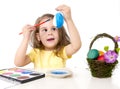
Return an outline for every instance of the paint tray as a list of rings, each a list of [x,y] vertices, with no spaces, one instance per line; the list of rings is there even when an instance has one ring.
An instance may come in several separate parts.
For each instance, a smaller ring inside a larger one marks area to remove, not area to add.
[[[18,68],[10,68],[6,69],[1,69],[0,72],[0,79],[9,81],[9,82],[13,83],[20,84],[32,81],[38,79],[46,77],[45,76],[45,74],[43,73],[41,73],[34,71],[26,69]]]

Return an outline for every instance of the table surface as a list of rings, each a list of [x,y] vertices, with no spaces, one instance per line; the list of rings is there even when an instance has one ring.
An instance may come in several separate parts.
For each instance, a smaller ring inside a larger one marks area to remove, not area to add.
[[[27,83],[16,85],[0,80],[0,82],[3,87],[1,88],[0,89],[120,89],[120,83],[119,85],[120,79],[120,69],[118,68],[115,69],[113,73],[112,77],[108,78],[98,78],[92,77],[88,68],[83,68],[85,69],[79,68],[71,68],[69,69],[73,72],[73,76],[65,78],[57,78],[49,76],[47,76],[44,78],[32,81]]]

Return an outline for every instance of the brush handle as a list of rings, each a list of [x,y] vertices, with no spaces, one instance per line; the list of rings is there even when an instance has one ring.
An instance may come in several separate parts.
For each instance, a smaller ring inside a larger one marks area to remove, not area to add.
[[[50,21],[50,19],[46,19],[48,20],[42,22],[38,24],[35,24],[34,27],[40,26],[41,25],[47,22],[48,21]],[[23,32],[20,32],[19,35],[23,34]]]

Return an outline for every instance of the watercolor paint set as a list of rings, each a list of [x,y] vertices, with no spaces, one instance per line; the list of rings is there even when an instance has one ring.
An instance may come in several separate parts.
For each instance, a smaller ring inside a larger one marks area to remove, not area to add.
[[[5,80],[7,80],[12,83],[16,83],[20,84],[32,81],[38,79],[46,77],[45,76],[45,74],[44,73],[40,73],[36,71],[26,69],[18,68],[9,68],[7,69],[1,69],[0,72],[0,79]]]

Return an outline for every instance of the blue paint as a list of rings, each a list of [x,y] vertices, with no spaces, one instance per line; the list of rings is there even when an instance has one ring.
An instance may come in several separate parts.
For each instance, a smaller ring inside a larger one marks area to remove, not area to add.
[[[21,73],[23,74],[31,74],[32,72],[33,71],[26,70]]]
[[[50,73],[55,74],[67,74],[67,72],[63,71],[53,71]]]

